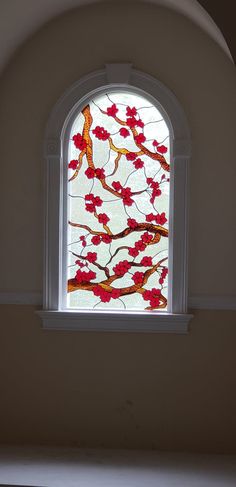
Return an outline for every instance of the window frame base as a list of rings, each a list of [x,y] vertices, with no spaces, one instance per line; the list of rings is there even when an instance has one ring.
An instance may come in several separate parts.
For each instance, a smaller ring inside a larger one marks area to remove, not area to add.
[[[186,334],[189,330],[189,323],[194,315],[188,313],[176,314],[165,312],[161,313],[153,312],[148,313],[144,312],[117,312],[107,311],[94,312],[89,310],[83,311],[73,310],[57,311],[40,310],[36,312],[42,320],[42,327],[45,329],[71,331],[75,330],[82,331],[113,332],[171,333]]]

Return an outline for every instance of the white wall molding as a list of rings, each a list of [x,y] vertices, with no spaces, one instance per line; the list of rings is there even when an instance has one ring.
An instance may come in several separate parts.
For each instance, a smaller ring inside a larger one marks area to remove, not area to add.
[[[233,295],[229,296],[223,296],[217,295],[213,296],[205,295],[191,295],[188,300],[188,309],[228,310],[236,310],[236,296]],[[43,299],[41,292],[0,292],[0,304],[25,305],[33,305],[37,306],[42,305]]]
[[[122,332],[165,333],[171,333],[184,334],[188,333],[188,325],[193,316],[192,314],[183,313],[181,314],[176,314],[161,312],[132,312],[126,311],[126,313],[109,311],[96,311],[92,312],[83,310],[79,311],[48,311],[41,310],[36,312],[41,318],[43,328],[54,330],[67,330],[71,331],[76,330],[84,331],[109,332]]]

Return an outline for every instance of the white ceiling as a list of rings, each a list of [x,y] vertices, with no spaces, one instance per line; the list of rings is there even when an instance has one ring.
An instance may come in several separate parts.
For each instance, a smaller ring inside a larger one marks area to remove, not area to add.
[[[63,12],[72,8],[93,3],[98,3],[102,0],[0,0],[0,70],[2,70],[14,52],[25,40],[45,23],[49,20]],[[210,16],[196,0],[132,0],[137,2],[147,1],[173,9],[189,18],[206,32],[217,42],[228,56],[232,59],[229,49],[222,34]],[[107,0],[111,2],[117,2],[120,0]]]

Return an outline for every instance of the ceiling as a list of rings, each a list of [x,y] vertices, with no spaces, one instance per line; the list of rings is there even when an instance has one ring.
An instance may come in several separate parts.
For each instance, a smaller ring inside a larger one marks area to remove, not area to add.
[[[102,0],[0,0],[0,70],[2,70],[18,47],[31,35],[45,23],[54,17],[67,10],[83,5],[87,5],[93,3],[97,3]],[[173,9],[189,18],[198,25],[214,39],[231,59],[236,59],[236,40],[233,9],[236,0],[227,0],[219,2],[214,0],[132,0],[130,1],[147,1]],[[107,0],[111,3],[120,0]]]
[[[234,62],[236,62],[236,31],[235,27],[236,9],[236,4],[235,0],[227,0],[223,1],[211,0],[199,0],[199,2],[212,18],[218,27],[220,29],[229,48]]]

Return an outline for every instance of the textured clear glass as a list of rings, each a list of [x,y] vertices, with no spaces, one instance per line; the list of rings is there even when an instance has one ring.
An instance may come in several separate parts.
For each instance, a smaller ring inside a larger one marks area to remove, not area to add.
[[[71,130],[68,153],[68,182],[67,277],[68,281],[67,300],[67,307],[73,309],[140,310],[166,310],[168,291],[168,229],[169,207],[169,143],[169,131],[166,123],[157,107],[144,97],[134,93],[122,92],[109,92],[96,96],[83,108],[75,120]]]

